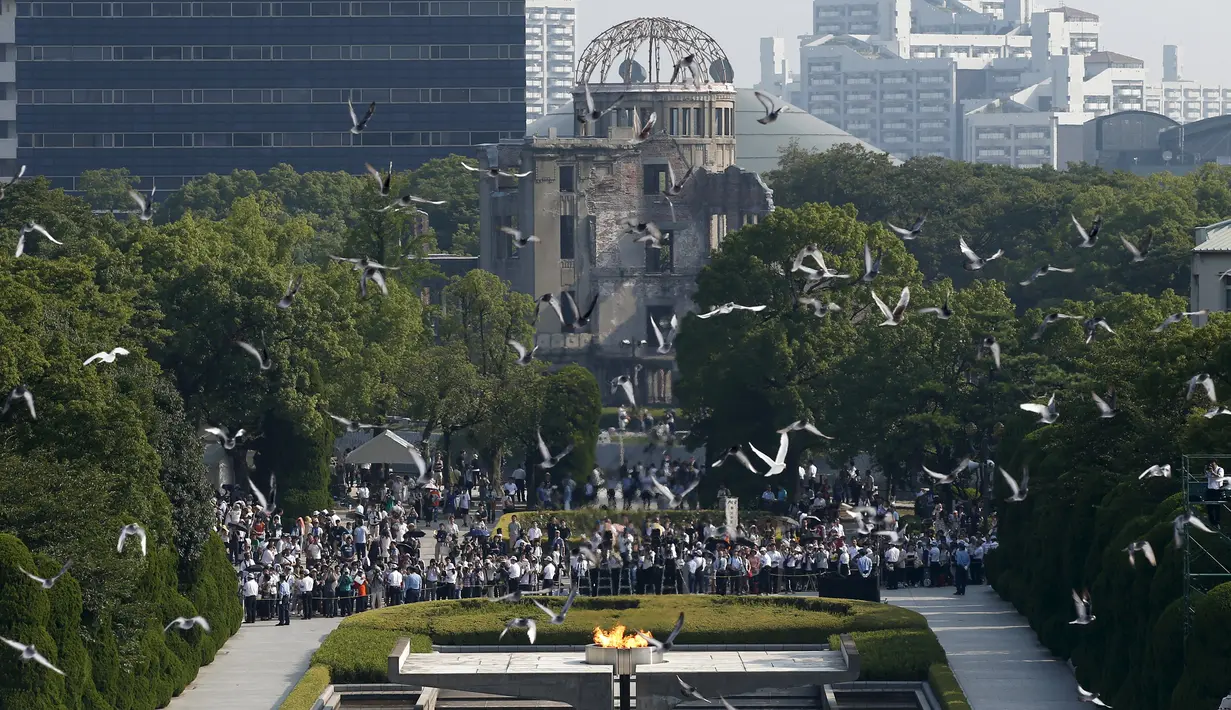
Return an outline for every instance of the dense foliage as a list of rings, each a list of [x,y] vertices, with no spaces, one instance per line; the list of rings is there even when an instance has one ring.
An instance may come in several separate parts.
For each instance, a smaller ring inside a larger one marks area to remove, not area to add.
[[[766,452],[775,449],[775,430],[803,417],[834,440],[793,433],[787,472],[803,454],[824,455],[837,465],[862,452],[897,485],[926,484],[921,467],[946,472],[964,458],[994,459],[1015,476],[1030,470],[1029,497],[1023,504],[1003,504],[1008,489],[990,466],[982,488],[995,484],[992,508],[1000,513],[1001,548],[988,563],[998,590],[1024,611],[1046,645],[1074,661],[1081,683],[1121,709],[1213,707],[1231,683],[1193,659],[1225,656],[1225,638],[1195,632],[1183,648],[1181,553],[1172,541],[1171,522],[1183,507],[1173,479],[1136,480],[1139,473],[1157,462],[1181,471],[1184,453],[1218,452],[1231,424],[1227,417],[1203,418],[1209,400],[1185,398],[1189,377],[1208,371],[1219,389],[1231,386],[1231,319],[1216,313],[1202,329],[1185,321],[1155,333],[1165,317],[1186,308],[1192,229],[1231,216],[1231,169],[1208,166],[1188,175],[1139,177],[1081,167],[1061,174],[917,158],[900,167],[857,148],[840,148],[820,155],[788,150],[779,170],[767,176],[780,208],[761,222],[730,235],[699,278],[695,302],[702,311],[726,302],[769,305],[765,312],[686,320],[677,341],[681,378],[678,389],[694,434],[716,458],[731,445],[750,441]],[[842,308],[822,318],[798,301],[806,280],[790,271],[797,251],[817,243],[829,267],[852,276],[840,286],[808,294]],[[712,491],[722,482],[741,495],[753,495],[765,482],[730,463],[702,483]],[[1099,620],[1089,627],[1074,626],[1070,590],[1089,588]],[[886,328],[870,290],[892,307],[904,285],[911,290],[903,324]],[[1231,565],[1229,539],[1195,532],[1194,540],[1215,556],[1209,571]],[[1081,250],[1071,214],[1088,225],[1099,212],[1106,220],[1095,248]],[[1123,548],[1135,540],[1151,540],[1159,566],[1129,565]],[[1044,401],[1055,392],[1061,417],[1047,427],[1018,405]],[[1006,256],[972,273],[958,249],[959,236],[983,257],[1003,248]],[[1198,602],[1197,617],[1222,618],[1228,587],[1224,585]],[[908,226],[922,213],[930,214],[921,238],[904,242],[882,224]],[[862,284],[864,244],[883,259],[879,277]],[[1034,268],[1048,264],[1076,269],[1021,286]],[[1090,393],[1108,397],[1114,390],[1117,415],[1101,420]],[[1082,322],[1095,316],[1105,317],[1116,333],[1099,330],[1088,345]],[[946,321],[916,310],[947,302],[955,315]],[[999,369],[981,343],[993,335],[1002,349]],[[1147,259],[1135,264],[1119,236],[1144,248]],[[1074,315],[1041,331],[1045,313]],[[972,472],[963,483],[978,488]]]
[[[437,274],[421,257],[433,244],[410,214],[382,211],[374,180],[340,175],[297,175],[287,167],[262,175],[208,176],[157,205],[153,222],[105,210],[131,210],[125,171],[104,171],[83,176],[89,202],[50,190],[42,178],[10,186],[0,207],[0,232],[14,235],[29,220],[43,225],[62,245],[30,234],[22,257],[0,256],[0,386],[29,385],[39,417],[33,420],[19,399],[0,420],[0,590],[18,605],[0,617],[0,635],[29,643],[65,665],[66,679],[0,652],[0,704],[135,710],[163,706],[240,625],[235,576],[213,527],[213,491],[205,473],[202,432],[207,425],[246,430],[228,457],[237,483],[278,488],[275,504],[291,516],[330,505],[331,458],[339,428],[328,414],[374,423],[391,414],[426,419],[428,432],[456,434],[495,461],[532,450],[545,388],[544,366],[516,367],[508,337],[530,342],[533,303],[491,275],[477,272],[450,284],[440,308],[419,297],[422,279]],[[437,235],[465,239],[474,221],[476,180],[456,165],[457,157],[394,176],[394,191],[450,200],[432,219]],[[359,273],[328,255],[376,258],[391,266],[387,293],[359,297]],[[132,541],[122,555],[114,549],[122,525],[139,522],[149,534],[149,555],[143,558]],[[47,593],[16,570],[16,565],[51,576],[68,559],[73,569]],[[200,614],[210,620],[213,632],[162,632],[168,620]],[[130,352],[111,363],[82,364],[90,355],[120,346]],[[239,341],[266,351],[271,366],[263,371]],[[291,282],[301,283],[290,308],[277,305]]]

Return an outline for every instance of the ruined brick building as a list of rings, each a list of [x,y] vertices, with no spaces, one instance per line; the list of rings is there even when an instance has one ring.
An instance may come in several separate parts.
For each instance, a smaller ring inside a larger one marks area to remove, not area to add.
[[[480,147],[480,167],[533,172],[525,179],[483,177],[480,187],[481,267],[510,282],[514,290],[536,296],[569,291],[583,312],[597,294],[599,303],[585,333],[566,332],[547,306],[542,307],[536,338],[537,357],[554,362],[577,362],[593,371],[601,384],[620,374],[633,374],[638,364],[638,404],[669,404],[673,399],[671,384],[674,356],[658,354],[651,319],[666,333],[672,316],[692,310],[696,276],[728,233],[756,221],[773,209],[772,194],[758,174],[736,167],[735,109],[736,91],[729,62],[716,41],[693,26],[661,18],[626,21],[602,33],[584,52],[578,64],[573,114],[586,108],[586,86],[599,110],[619,104],[596,122],[581,123],[574,114],[571,131],[558,130]],[[656,223],[665,238],[661,250],[641,243],[625,227],[629,220]],[[500,227],[511,227],[540,240],[518,250]],[[653,113],[658,125],[650,139],[636,142],[636,126],[643,126]],[[679,182],[691,167],[692,174],[676,197],[664,196],[672,172]],[[677,63],[690,55],[697,69],[671,80]],[[621,400],[604,389],[604,398],[613,405]]]

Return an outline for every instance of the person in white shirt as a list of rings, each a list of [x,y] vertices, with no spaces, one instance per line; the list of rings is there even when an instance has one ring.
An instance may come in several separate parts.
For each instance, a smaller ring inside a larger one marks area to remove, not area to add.
[[[1223,498],[1223,490],[1226,479],[1225,473],[1221,466],[1215,461],[1211,461],[1206,467],[1207,487],[1205,498],[1207,517],[1214,528],[1221,529],[1221,513]]]
[[[395,566],[387,573],[386,578],[388,600],[389,606],[395,606],[401,604],[403,600],[403,575]]]
[[[258,583],[252,574],[246,574],[242,588],[244,600],[245,616],[245,622],[250,624],[256,622],[256,602],[259,591]]]
[[[901,551],[897,543],[893,543],[884,553],[884,572],[886,587],[888,589],[897,589],[898,581],[898,577],[897,564],[901,556]]]
[[[310,571],[305,571],[303,577],[297,581],[296,587],[300,597],[302,618],[306,620],[313,618],[313,601],[312,599],[315,583]]]
[[[543,567],[542,574],[542,588],[550,590],[554,585],[557,569],[556,565],[550,558]]]

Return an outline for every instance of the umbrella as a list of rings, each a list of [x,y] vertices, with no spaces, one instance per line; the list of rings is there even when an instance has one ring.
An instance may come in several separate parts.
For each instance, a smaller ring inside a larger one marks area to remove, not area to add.
[[[421,538],[426,535],[426,531],[415,529],[417,530],[408,531],[406,534],[407,536],[415,538]]]
[[[477,528],[473,528],[469,530],[468,535],[475,537],[487,537],[491,534],[489,530],[485,529]]]

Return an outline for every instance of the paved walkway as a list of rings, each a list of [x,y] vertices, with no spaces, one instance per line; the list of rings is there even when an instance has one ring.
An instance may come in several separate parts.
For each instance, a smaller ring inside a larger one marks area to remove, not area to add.
[[[946,652],[950,664],[974,710],[1085,710],[1092,706],[1078,701],[1076,681],[1066,661],[1057,658],[1041,645],[1026,619],[987,585],[969,586],[965,597],[954,596],[953,587],[882,590],[882,596],[890,603],[919,612],[925,616]]]
[[[309,666],[310,657],[323,640],[340,622],[340,618],[316,618],[309,621],[293,618],[290,627],[278,627],[275,620],[245,624],[219,651],[211,664],[202,668],[197,677],[180,696],[172,699],[168,710],[215,710],[222,707],[231,710],[276,710]]]

